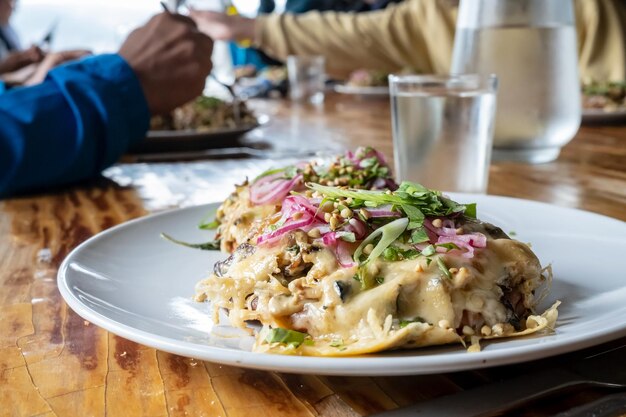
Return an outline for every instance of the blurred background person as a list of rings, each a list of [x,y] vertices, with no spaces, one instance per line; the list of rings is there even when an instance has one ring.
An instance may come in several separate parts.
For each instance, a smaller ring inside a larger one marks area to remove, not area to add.
[[[61,66],[51,71],[43,82],[31,87],[16,88],[0,95],[0,197],[30,189],[66,184],[94,177],[117,160],[131,146],[144,138],[148,129],[150,116],[164,114],[200,95],[204,87],[206,78],[212,69],[211,56],[213,44],[210,38],[199,32],[190,18],[164,13],[153,18],[145,25],[130,34],[117,53],[99,55]]]
[[[275,13],[300,14],[312,11],[316,11],[323,12],[327,11],[346,12],[363,12],[383,9],[391,4],[400,2],[403,0],[286,0],[281,10],[277,9],[275,0],[260,0],[258,10],[258,15],[265,15]],[[237,67],[252,66],[256,70],[269,66],[283,65],[284,59],[278,60],[267,55],[263,50],[253,47],[248,44],[248,39],[239,43],[231,41],[229,44],[233,66]]]
[[[16,71],[26,66],[39,62],[43,59],[44,55],[43,51],[38,47],[34,45],[27,49],[22,50],[20,41],[16,32],[10,23],[16,4],[16,0],[0,0],[0,74]]]
[[[207,11],[192,11],[191,16],[198,22],[199,28],[216,40],[251,40],[253,45],[275,59],[283,60],[289,55],[325,55],[328,73],[341,78],[346,78],[350,72],[361,68],[394,72],[409,68],[418,73],[448,73],[451,64],[458,0],[408,0],[398,5],[393,5],[383,10],[366,13],[310,12],[299,15],[289,14],[260,15],[256,18],[248,18]],[[582,79],[626,80],[626,0],[574,0],[576,15],[579,51],[579,68]]]
[[[23,50],[17,33],[11,25],[11,18],[16,8],[16,0],[0,0],[0,80],[11,86],[20,85],[33,85],[42,81],[51,69],[63,63],[80,58],[90,53],[88,50],[80,49],[57,52],[47,53],[38,46],[33,45],[27,49]],[[46,37],[48,45],[53,34],[51,31]],[[0,91],[4,91],[4,86]]]

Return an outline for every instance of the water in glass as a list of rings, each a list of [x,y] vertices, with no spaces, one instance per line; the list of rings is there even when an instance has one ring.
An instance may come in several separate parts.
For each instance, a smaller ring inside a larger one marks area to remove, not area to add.
[[[484,193],[487,186],[496,99],[494,91],[481,90],[477,91],[448,91],[444,88],[437,87],[420,91],[399,92],[392,95],[392,118],[395,161],[397,176],[402,180],[409,180],[419,182],[430,188],[442,190]]]

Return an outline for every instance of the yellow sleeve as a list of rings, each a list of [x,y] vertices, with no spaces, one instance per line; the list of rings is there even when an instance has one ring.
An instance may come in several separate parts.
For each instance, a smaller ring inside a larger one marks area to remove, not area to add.
[[[626,0],[575,0],[576,11],[579,57],[579,66],[580,76],[583,81],[598,80],[608,80],[619,81],[626,80]]]
[[[364,68],[392,72],[407,68],[420,73],[446,73],[449,69],[452,52],[456,10],[437,0],[408,0],[403,3],[380,11],[364,13],[311,12],[300,15],[267,15],[257,17],[255,43],[269,55],[283,60],[290,54],[305,55],[318,54],[326,56],[327,71],[334,75],[344,76],[355,69]]]

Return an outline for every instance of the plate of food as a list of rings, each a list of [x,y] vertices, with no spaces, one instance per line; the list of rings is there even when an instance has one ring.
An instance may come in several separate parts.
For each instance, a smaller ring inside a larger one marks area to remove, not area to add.
[[[347,81],[343,84],[338,84],[333,87],[335,91],[342,94],[351,94],[369,96],[389,96],[388,77],[388,73],[379,71],[367,70],[358,70],[351,73]]]
[[[200,150],[212,147],[221,147],[229,144],[235,139],[267,122],[267,116],[257,117],[246,105],[245,101],[227,102],[215,97],[202,96],[176,109],[169,115],[153,117],[146,139],[131,149],[131,153],[145,153]],[[239,119],[236,114],[238,107]]]
[[[582,89],[583,111],[582,117],[583,121],[588,123],[617,122],[626,122],[626,81],[620,82],[593,82],[585,84]]]
[[[410,182],[394,183],[383,157],[373,149],[364,148],[327,161],[314,161],[265,172],[252,181],[241,183],[223,203],[175,210],[141,218],[104,231],[80,245],[64,261],[58,273],[58,288],[69,306],[87,320],[127,339],[173,353],[224,364],[284,372],[344,375],[395,375],[449,372],[528,361],[580,349],[626,335],[626,286],[620,274],[626,243],[626,223],[592,213],[514,198],[466,194],[444,194]]]

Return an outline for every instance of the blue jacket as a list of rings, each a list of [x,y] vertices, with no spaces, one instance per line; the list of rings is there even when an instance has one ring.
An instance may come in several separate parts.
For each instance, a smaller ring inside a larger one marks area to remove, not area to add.
[[[43,83],[32,87],[12,89],[0,95],[0,197],[28,189],[65,184],[96,176],[105,168],[113,164],[133,144],[144,138],[149,125],[150,113],[140,84],[131,68],[118,54],[111,54],[92,57],[53,69]]]

